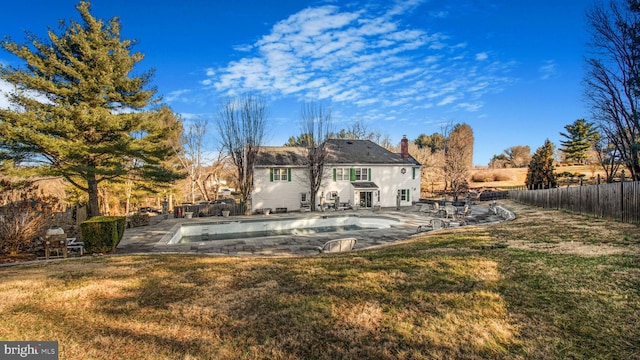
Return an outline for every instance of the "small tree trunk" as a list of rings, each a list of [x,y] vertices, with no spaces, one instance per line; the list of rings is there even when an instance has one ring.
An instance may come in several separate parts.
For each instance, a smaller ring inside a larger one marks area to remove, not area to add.
[[[87,175],[88,191],[88,197],[89,197],[87,209],[87,218],[89,219],[96,216],[100,215],[99,203],[98,196],[99,196],[98,191],[98,183],[95,174],[92,173]]]
[[[128,215],[130,211],[130,204],[132,191],[133,183],[131,180],[127,180],[125,189],[125,196],[126,200],[125,205],[125,215]]]
[[[111,214],[109,202],[109,196],[108,189],[104,185],[101,189],[103,209],[102,213],[109,215]]]

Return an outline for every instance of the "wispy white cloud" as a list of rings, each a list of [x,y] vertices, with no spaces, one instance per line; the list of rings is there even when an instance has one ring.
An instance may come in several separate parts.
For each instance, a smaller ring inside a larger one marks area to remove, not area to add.
[[[538,68],[538,70],[540,74],[540,79],[545,80],[556,77],[557,75],[556,63],[552,60],[546,60],[543,65]]]
[[[238,45],[236,45],[232,48],[236,51],[241,52],[248,52],[252,50],[253,48],[253,46],[249,44],[242,44]]]
[[[270,32],[251,45],[249,55],[216,69],[208,69],[202,84],[211,85],[221,94],[233,94],[248,91],[260,91],[276,97],[287,96],[325,100],[366,109],[369,113],[383,106],[386,113],[407,109],[446,106],[465,111],[476,111],[481,107],[480,96],[492,91],[498,91],[512,81],[508,73],[513,64],[503,63],[493,59],[489,62],[489,52],[472,53],[465,41],[454,41],[446,34],[433,32],[404,23],[401,15],[422,5],[422,0],[396,1],[386,9],[371,6],[348,10],[332,5],[307,8],[275,24]]]
[[[439,18],[443,19],[448,17],[449,13],[450,12],[446,11],[440,10],[442,11],[433,11],[429,12],[430,17]]]
[[[192,91],[187,89],[181,89],[183,90],[178,90],[170,92],[169,94],[165,96],[165,100],[169,103],[179,101],[184,101],[188,98],[184,97]]]
[[[475,55],[475,59],[478,61],[483,61],[488,59],[489,55],[485,52],[480,52],[482,53],[478,53]]]
[[[442,106],[450,104],[457,100],[457,97],[452,95],[448,95],[438,103],[438,106]]]
[[[457,107],[469,112],[475,112],[481,109],[483,105],[480,103],[471,103],[463,102],[465,103],[461,103],[457,104]]]

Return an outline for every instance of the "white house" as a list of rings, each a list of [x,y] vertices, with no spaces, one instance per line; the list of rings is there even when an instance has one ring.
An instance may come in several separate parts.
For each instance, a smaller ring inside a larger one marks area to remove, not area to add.
[[[408,140],[404,136],[401,143],[401,153],[394,153],[368,140],[329,139],[324,143],[328,153],[324,168],[324,174],[315,204],[335,205],[336,204],[356,206],[363,208],[371,208],[375,206],[388,207],[397,206],[398,200],[401,206],[409,206],[420,198],[421,165],[408,154]],[[285,208],[289,211],[302,210],[310,201],[310,187],[308,177],[308,149],[301,147],[262,147],[254,164],[254,182],[252,192],[252,211],[267,208],[275,209]]]

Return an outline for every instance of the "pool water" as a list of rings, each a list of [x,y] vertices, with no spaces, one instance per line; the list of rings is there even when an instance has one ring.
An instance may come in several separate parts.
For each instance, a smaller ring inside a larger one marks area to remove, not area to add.
[[[351,231],[388,228],[400,221],[394,218],[369,216],[365,217],[355,216],[320,216],[322,217],[284,218],[264,220],[245,219],[238,221],[209,222],[189,221],[176,225],[170,234],[166,235],[160,243],[169,244],[193,243],[197,242],[269,237],[274,236],[298,235],[302,236],[323,233]]]
[[[227,240],[249,238],[253,238],[288,235],[311,235],[319,233],[352,231],[367,229],[356,225],[348,225],[346,226],[328,226],[297,229],[288,229],[268,230],[251,232],[212,234],[206,234],[194,236],[183,236],[179,242],[180,243],[191,243],[204,241]]]

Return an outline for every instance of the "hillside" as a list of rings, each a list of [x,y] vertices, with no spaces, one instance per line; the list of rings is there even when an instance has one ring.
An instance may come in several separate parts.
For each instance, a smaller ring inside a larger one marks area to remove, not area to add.
[[[525,186],[526,176],[528,168],[524,168],[492,169],[475,169],[471,171],[471,179],[470,188],[487,187],[500,187]],[[595,180],[598,174],[604,178],[604,173],[600,167],[595,167],[584,165],[574,165],[572,166],[556,166],[555,173],[569,172],[575,174],[584,174],[584,180]],[[482,179],[486,179],[486,181],[479,181]]]

